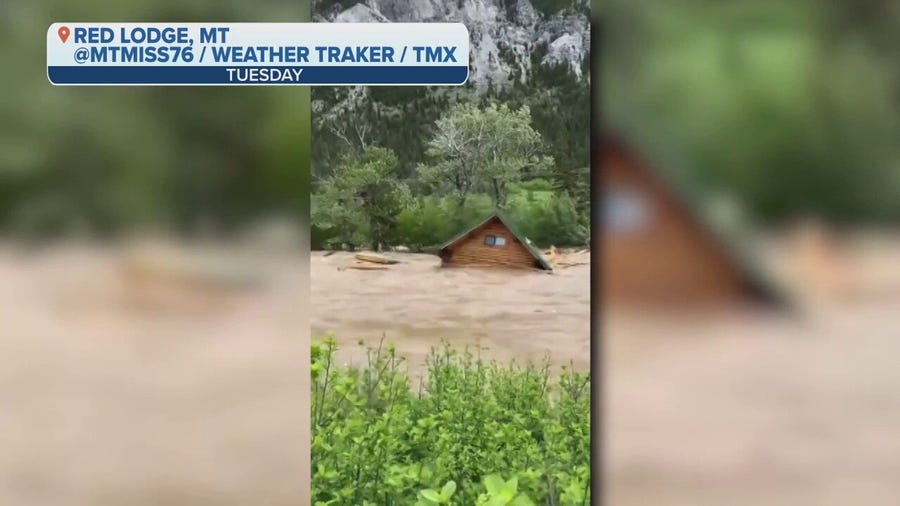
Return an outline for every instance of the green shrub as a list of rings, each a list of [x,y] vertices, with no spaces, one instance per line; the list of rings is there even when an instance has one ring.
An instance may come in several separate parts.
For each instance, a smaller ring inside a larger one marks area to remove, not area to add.
[[[419,198],[409,207],[401,212],[397,219],[396,236],[392,238],[395,244],[402,244],[417,250],[442,244],[462,231],[476,224],[492,211],[493,205],[490,198],[485,195],[476,194],[468,197],[464,207],[460,209],[458,200],[453,197],[441,197],[427,196]]]
[[[453,234],[452,225],[447,219],[448,213],[445,199],[428,196],[417,200],[413,205],[400,213],[397,219],[397,236],[394,241],[414,249],[418,249],[439,244],[447,240]]]
[[[391,345],[368,350],[367,364],[362,367],[338,366],[335,362],[337,347],[332,338],[312,346],[312,496],[314,505],[364,505],[451,504],[467,506],[486,504],[531,504],[590,505],[590,375],[564,369],[558,376],[551,373],[549,364],[501,365],[481,359],[469,350],[458,352],[446,345],[432,350],[427,360],[427,373],[419,386],[411,384],[403,359]]]
[[[520,198],[511,201],[509,212],[511,217],[522,233],[536,244],[546,247],[550,245],[563,246],[579,246],[586,245],[590,238],[588,217],[580,214],[576,208],[574,200],[565,192],[558,192],[547,198],[531,201]]]
[[[475,225],[493,211],[495,207],[490,197],[483,194],[474,194],[467,197],[465,204],[461,209],[457,197],[426,196],[415,199],[397,215],[395,227],[388,238],[391,244],[407,246],[416,251],[442,244],[463,231]],[[578,211],[575,202],[567,193],[540,189],[523,189],[519,188],[511,195],[505,212],[521,232],[533,242],[541,246],[582,246],[589,242],[589,217]],[[345,224],[344,228],[323,228],[315,220],[312,225],[312,235],[313,247],[339,247],[341,243],[364,244],[369,232],[365,220],[341,219],[341,212],[336,209],[326,222]],[[539,182],[534,188],[544,188]]]

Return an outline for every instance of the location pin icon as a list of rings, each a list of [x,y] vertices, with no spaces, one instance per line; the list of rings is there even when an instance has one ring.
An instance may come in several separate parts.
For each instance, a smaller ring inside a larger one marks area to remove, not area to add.
[[[70,34],[70,31],[68,27],[64,26],[63,26],[58,29],[58,34],[63,43],[65,43]]]

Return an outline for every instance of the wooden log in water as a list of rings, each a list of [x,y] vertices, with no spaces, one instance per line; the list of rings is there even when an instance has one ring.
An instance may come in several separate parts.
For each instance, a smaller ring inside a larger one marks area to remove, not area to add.
[[[349,269],[362,270],[387,270],[390,268],[385,265],[376,265],[361,263],[354,263],[356,264],[347,265],[339,268],[339,270]]]
[[[356,259],[364,262],[368,262],[372,263],[389,265],[398,263],[400,261],[386,257],[385,256],[372,253],[359,253],[355,255]]]

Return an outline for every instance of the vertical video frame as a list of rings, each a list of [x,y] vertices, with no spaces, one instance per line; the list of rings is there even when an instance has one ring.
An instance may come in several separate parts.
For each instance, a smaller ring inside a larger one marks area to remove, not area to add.
[[[462,87],[362,87],[314,88],[311,92],[311,376],[311,505],[462,504],[591,504],[591,471],[590,33],[589,2],[430,1],[419,4],[395,1],[352,3],[331,0],[312,2],[315,22],[463,22],[470,32],[471,64],[468,82]]]

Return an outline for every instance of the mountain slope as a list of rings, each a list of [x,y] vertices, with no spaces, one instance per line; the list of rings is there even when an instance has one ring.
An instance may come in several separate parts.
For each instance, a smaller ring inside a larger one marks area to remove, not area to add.
[[[590,87],[588,70],[590,41],[588,2],[583,0],[369,0],[362,2],[329,0],[314,2],[314,20],[318,22],[464,22],[469,29],[471,41],[469,82],[464,87],[412,88],[313,88],[313,173],[316,178],[326,177],[342,155],[365,145],[376,144],[394,149],[400,158],[402,174],[409,176],[417,163],[423,161],[424,148],[435,120],[457,102],[506,102],[515,107],[528,104],[532,110],[535,127],[544,137],[557,163],[568,166],[587,166],[589,161]]]

